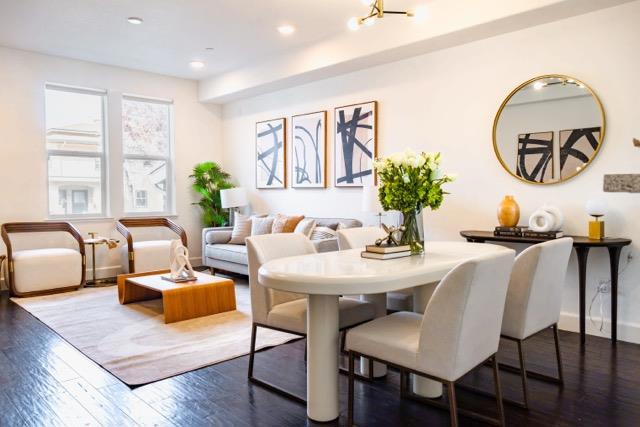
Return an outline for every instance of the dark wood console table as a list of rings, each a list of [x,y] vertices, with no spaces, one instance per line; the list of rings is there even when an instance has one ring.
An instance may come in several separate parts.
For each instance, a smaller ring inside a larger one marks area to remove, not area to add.
[[[612,330],[611,335],[612,345],[616,346],[617,338],[617,308],[618,286],[618,272],[620,255],[623,247],[631,244],[632,240],[624,238],[606,238],[602,240],[592,240],[583,236],[567,236],[573,238],[573,245],[576,251],[578,263],[579,283],[579,291],[580,307],[579,311],[580,337],[582,346],[585,342],[586,306],[586,279],[588,254],[591,248],[604,248],[608,249],[610,262],[611,278],[611,318]],[[493,231],[476,231],[471,230],[460,232],[461,236],[471,242],[483,243],[488,241],[530,244],[535,244],[547,241],[546,239],[523,237],[499,236],[494,236]]]

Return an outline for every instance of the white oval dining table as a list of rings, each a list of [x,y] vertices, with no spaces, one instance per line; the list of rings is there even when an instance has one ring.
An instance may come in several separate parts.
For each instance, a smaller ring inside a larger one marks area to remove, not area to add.
[[[360,256],[361,249],[322,253],[282,258],[265,263],[259,270],[259,282],[265,287],[308,295],[307,325],[307,415],[312,420],[322,422],[332,421],[339,417],[339,397],[338,382],[339,368],[338,353],[339,341],[338,298],[342,295],[383,295],[387,292],[416,287],[439,281],[454,267],[460,263],[486,253],[508,250],[504,247],[490,244],[442,241],[426,243],[424,255],[388,260],[365,259]],[[424,379],[423,389],[441,387],[439,383]],[[378,297],[373,300],[382,301],[387,299]]]

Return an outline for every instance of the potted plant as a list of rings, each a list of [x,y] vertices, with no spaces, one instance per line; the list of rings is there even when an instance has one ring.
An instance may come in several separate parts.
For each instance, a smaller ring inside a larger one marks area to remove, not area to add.
[[[380,179],[379,192],[378,196],[383,209],[400,211],[403,215],[403,222],[404,230],[402,234],[400,244],[410,245],[412,254],[420,254],[424,252],[423,240],[420,234],[418,222],[421,218],[422,209],[426,207],[436,210],[441,206],[446,193],[441,186],[454,180],[453,176],[443,174],[439,169],[440,161],[440,153],[415,153],[409,149],[403,152],[395,153],[386,158],[378,158],[374,163],[374,167]]]
[[[228,212],[221,207],[220,190],[234,187],[229,180],[231,176],[220,168],[216,162],[203,162],[193,167],[193,174],[189,176],[195,180],[191,187],[201,196],[200,201],[194,204],[199,205],[203,213],[203,223],[207,226],[222,226],[228,223]]]

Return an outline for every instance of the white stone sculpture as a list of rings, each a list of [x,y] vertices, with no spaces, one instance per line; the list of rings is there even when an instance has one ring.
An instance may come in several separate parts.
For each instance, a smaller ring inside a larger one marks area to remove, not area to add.
[[[532,231],[541,232],[558,231],[562,228],[564,221],[564,216],[558,207],[546,204],[534,211],[529,220],[529,227]]]
[[[174,280],[185,280],[194,279],[195,277],[194,271],[189,260],[189,250],[183,245],[181,240],[177,239],[176,240],[172,240],[170,250],[170,277]]]

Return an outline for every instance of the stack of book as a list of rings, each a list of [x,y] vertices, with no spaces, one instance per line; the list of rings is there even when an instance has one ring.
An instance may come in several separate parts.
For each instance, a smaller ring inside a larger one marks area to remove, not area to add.
[[[557,231],[539,232],[531,230],[528,227],[522,226],[509,227],[497,226],[494,231],[494,236],[520,237],[524,237],[546,239],[554,239],[563,237],[564,233],[561,231]]]
[[[400,258],[404,257],[411,256],[411,251],[409,245],[401,245],[397,246],[393,245],[366,245],[366,250],[361,252],[361,256],[364,258],[384,260]]]

